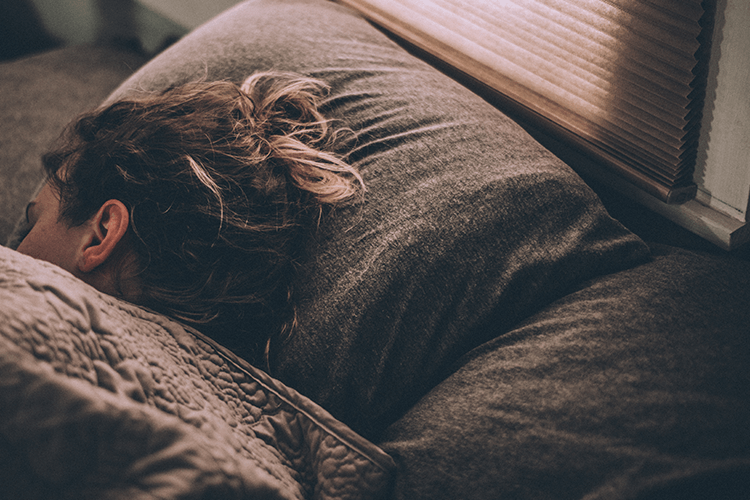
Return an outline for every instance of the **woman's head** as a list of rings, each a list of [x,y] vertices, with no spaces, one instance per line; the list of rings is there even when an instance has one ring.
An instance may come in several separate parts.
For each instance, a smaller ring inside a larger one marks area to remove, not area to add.
[[[44,158],[52,193],[59,198],[59,221],[70,228],[87,227],[108,206],[117,214],[124,208],[127,229],[110,253],[116,295],[195,324],[235,322],[242,317],[272,327],[280,322],[279,309],[287,305],[293,270],[307,231],[314,226],[324,205],[348,203],[362,192],[361,176],[334,153],[336,136],[318,110],[322,83],[298,76],[265,73],[252,76],[241,86],[226,82],[187,84],[147,98],[121,101],[80,118],[69,129],[59,147]],[[103,238],[107,229],[95,224]]]

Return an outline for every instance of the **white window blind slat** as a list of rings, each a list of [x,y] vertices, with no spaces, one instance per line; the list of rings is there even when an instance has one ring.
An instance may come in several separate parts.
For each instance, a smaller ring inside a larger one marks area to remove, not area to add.
[[[655,83],[661,86],[673,86],[675,79],[687,83],[693,78],[689,72],[676,73],[671,80],[665,80],[673,69],[652,61],[652,57],[640,62],[618,60],[618,48],[611,49],[589,36],[575,32],[567,26],[556,24],[547,17],[540,15],[512,2],[486,3],[466,1],[435,1],[434,4],[446,8],[445,17],[441,18],[432,12],[428,3],[422,5],[421,13],[441,20],[444,29],[459,32],[463,32],[454,25],[457,19],[469,18],[476,24],[491,33],[504,36],[514,36],[516,43],[525,44],[540,52],[558,57],[579,67],[584,71],[600,77],[610,78],[616,68],[620,73],[630,69],[629,79],[643,86]],[[471,31],[464,31],[476,40],[483,40],[481,36],[471,35]],[[653,66],[656,70],[650,70]]]
[[[546,29],[558,29],[562,27],[615,52],[620,52],[624,42],[630,47],[641,50],[649,56],[656,69],[667,71],[671,70],[678,71],[691,62],[680,52],[671,51],[664,41],[654,43],[650,38],[655,27],[642,23],[629,25],[621,17],[624,11],[614,10],[609,13],[613,18],[594,14],[601,5],[607,5],[605,1],[587,2],[583,0],[564,1],[556,0],[514,0],[513,3],[527,11],[553,21],[555,25]],[[665,31],[657,36],[664,37],[668,36]],[[582,8],[578,6],[583,4],[588,8]]]
[[[698,44],[695,38],[696,34],[691,34],[674,29],[672,25],[661,20],[635,14],[612,3],[606,2],[582,2],[578,0],[537,0],[533,2],[526,0],[520,0],[522,5],[531,7],[535,2],[566,14],[570,23],[574,26],[583,23],[595,30],[599,30],[613,38],[617,45],[622,40],[632,40],[664,53],[667,59],[672,58],[682,59],[684,52],[685,44],[692,45],[692,51],[697,50]],[[660,31],[657,39],[651,38],[655,28]],[[676,49],[670,54],[670,48]],[[630,5],[637,5],[631,1]]]

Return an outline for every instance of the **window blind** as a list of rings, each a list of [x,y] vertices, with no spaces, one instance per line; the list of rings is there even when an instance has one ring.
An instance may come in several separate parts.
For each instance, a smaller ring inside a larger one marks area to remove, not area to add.
[[[696,194],[692,176],[696,159],[708,55],[706,31],[711,27],[710,12],[700,0],[339,0],[355,8],[387,30],[497,92],[550,129],[642,189],[668,203],[682,203]]]

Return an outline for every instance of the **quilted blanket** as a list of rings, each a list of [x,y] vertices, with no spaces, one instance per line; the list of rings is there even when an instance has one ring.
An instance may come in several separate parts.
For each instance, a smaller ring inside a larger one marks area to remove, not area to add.
[[[128,498],[262,498],[285,499],[380,498],[387,495],[393,469],[390,457],[335,419],[315,403],[248,364],[199,333],[165,317],[97,292],[62,270],[0,246],[0,490],[6,498]]]

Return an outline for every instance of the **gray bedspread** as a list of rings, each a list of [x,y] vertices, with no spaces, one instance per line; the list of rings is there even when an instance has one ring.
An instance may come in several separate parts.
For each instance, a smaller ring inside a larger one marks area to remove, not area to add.
[[[7,498],[122,498],[379,498],[386,493],[393,464],[388,456],[329,415],[317,405],[194,332],[166,318],[99,293],[58,268],[0,247],[0,483]]]

